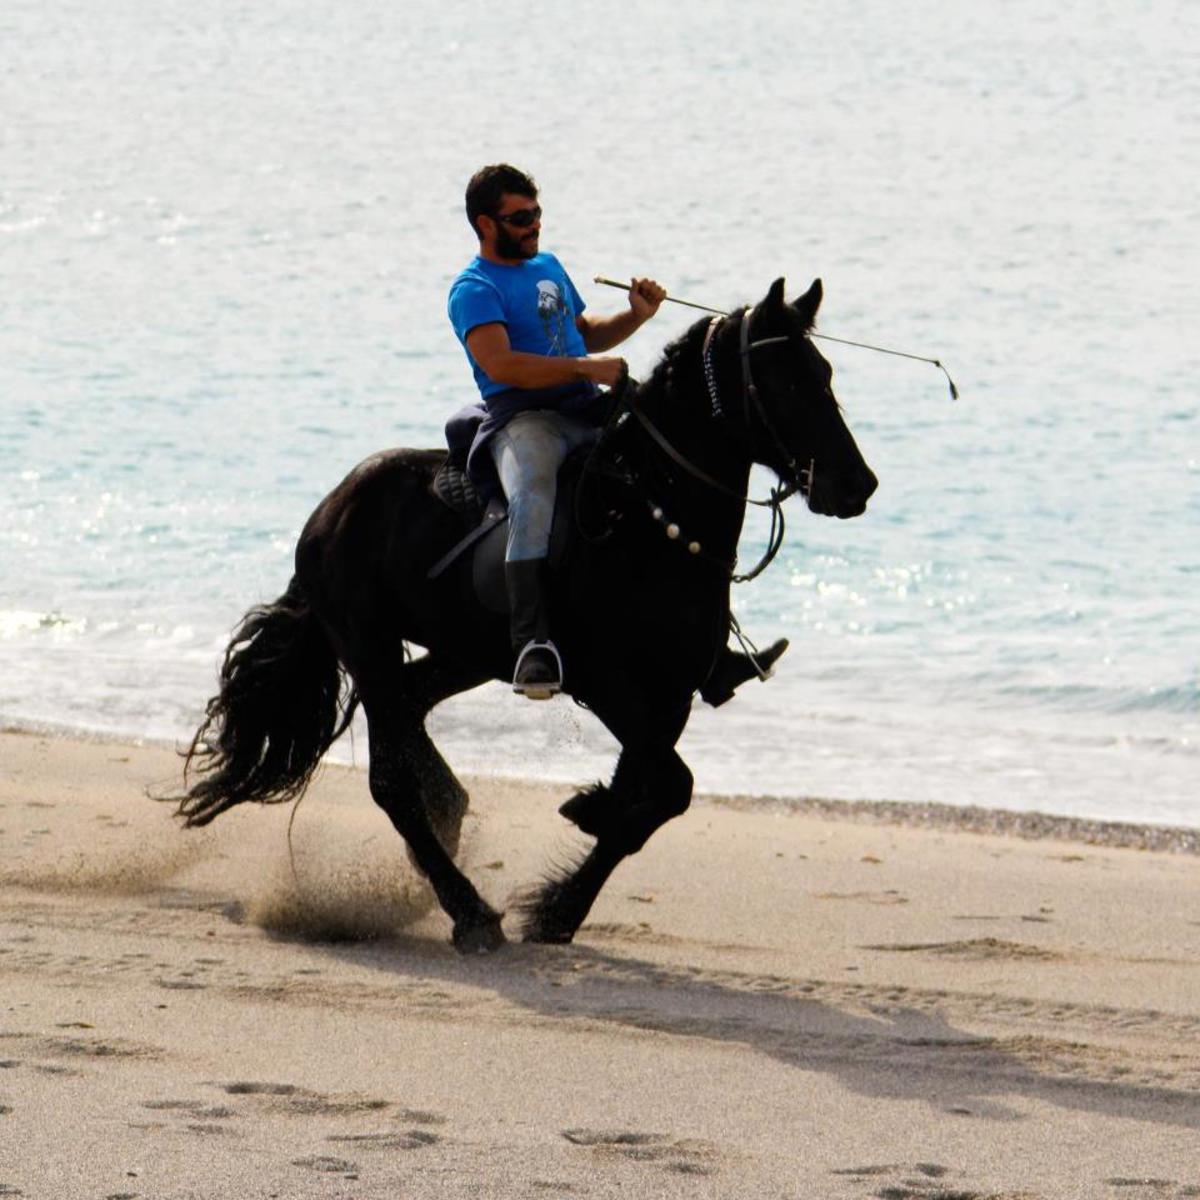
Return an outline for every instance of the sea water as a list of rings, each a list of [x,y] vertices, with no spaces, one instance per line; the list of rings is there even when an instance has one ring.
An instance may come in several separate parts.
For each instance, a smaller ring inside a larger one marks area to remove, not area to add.
[[[769,573],[735,592],[740,623],[759,642],[792,639],[773,681],[749,684],[719,712],[699,705],[681,745],[702,790],[966,803],[1152,822],[1200,824],[1200,464],[1197,213],[1200,9],[1182,0],[1014,0],[1003,5],[714,3],[383,3],[6,0],[0,29],[0,723],[184,740],[198,723],[231,627],[248,607],[283,591],[298,530],[315,504],[361,457],[388,445],[439,445],[444,418],[472,394],[471,377],[443,313],[447,285],[475,249],[461,206],[464,182],[479,164],[509,159],[535,174],[542,188],[544,246],[559,254],[597,314],[625,302],[590,276],[650,273],[677,295],[720,307],[756,300],[779,274],[794,292],[824,279],[821,331],[944,359],[963,392],[957,404],[932,366],[823,342],[848,421],[882,483],[865,516],[841,523],[789,506],[788,542]],[[448,703],[432,718],[435,735],[457,769],[575,779],[608,774],[615,746],[591,717],[566,701],[532,706],[494,685]],[[624,350],[639,374],[697,314],[668,306]],[[763,549],[767,527],[752,519],[741,552],[748,563]],[[361,729],[337,751],[361,763],[368,752]]]

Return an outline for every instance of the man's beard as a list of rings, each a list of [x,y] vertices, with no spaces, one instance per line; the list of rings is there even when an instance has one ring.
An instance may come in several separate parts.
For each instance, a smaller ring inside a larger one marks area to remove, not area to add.
[[[498,222],[496,241],[496,252],[500,257],[510,259],[530,259],[538,252],[522,239],[528,235],[527,230],[517,235],[510,234],[508,227],[502,222]],[[532,244],[536,245],[536,235]]]

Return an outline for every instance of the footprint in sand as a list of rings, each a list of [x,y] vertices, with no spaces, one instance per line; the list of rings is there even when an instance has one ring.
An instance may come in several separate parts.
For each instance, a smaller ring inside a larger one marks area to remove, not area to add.
[[[121,1058],[155,1060],[163,1057],[164,1052],[159,1047],[126,1039],[96,1037],[86,1038],[53,1037],[41,1039],[41,1046],[47,1054],[57,1057],[66,1056],[85,1058]]]
[[[295,1084],[258,1081],[237,1081],[211,1084],[229,1094],[253,1097],[276,1112],[299,1117],[344,1117],[388,1111],[392,1120],[414,1125],[440,1125],[446,1123],[446,1117],[438,1113],[399,1106],[388,1100],[359,1094],[328,1095],[307,1090]],[[412,1134],[413,1145],[430,1144],[425,1138],[438,1139],[414,1130]]]
[[[983,961],[999,959],[1041,960],[1046,961],[1061,959],[1059,954],[1036,946],[989,937],[959,941],[927,943],[898,943],[865,945],[860,949],[896,953],[923,953],[933,955]]]
[[[165,1099],[142,1101],[142,1107],[155,1111],[178,1111],[193,1117],[199,1117],[212,1120],[229,1118],[237,1115],[234,1109],[224,1106],[212,1106],[203,1101]]]
[[[873,1200],[1040,1200],[1033,1193],[1021,1193],[981,1191],[947,1184],[946,1177],[951,1174],[950,1168],[934,1163],[920,1162],[913,1164],[891,1164],[869,1165],[836,1169],[831,1174],[848,1177],[858,1182],[881,1181],[884,1176],[898,1177],[895,1182],[880,1186],[876,1182],[877,1190],[870,1193]]]
[[[394,1114],[395,1118],[400,1121],[421,1125],[443,1125],[447,1123],[447,1119],[444,1115],[430,1111],[399,1108]]]
[[[563,1130],[562,1136],[574,1144],[588,1146],[637,1146],[662,1142],[667,1136],[655,1133],[644,1133],[621,1131],[603,1131],[579,1129]]]
[[[296,1085],[264,1082],[235,1082],[227,1084],[219,1085],[230,1095],[260,1095],[283,1096],[293,1095],[300,1090]]]
[[[1133,1188],[1150,1190],[1157,1193],[1163,1193],[1178,1186],[1175,1181],[1156,1178],[1132,1178],[1118,1177],[1104,1180],[1108,1186],[1120,1189]],[[1197,1194],[1194,1190],[1186,1188],[1176,1194],[1183,1196]]]
[[[715,1174],[717,1169],[710,1160],[716,1157],[716,1148],[707,1143],[693,1139],[673,1140],[669,1135],[632,1131],[571,1129],[562,1131],[562,1136],[574,1144],[591,1148],[595,1152],[608,1155],[617,1155],[632,1161],[652,1163],[667,1171],[675,1173],[702,1176]]]
[[[356,1163],[330,1156],[319,1155],[292,1160],[292,1165],[301,1167],[321,1173],[332,1174],[340,1174],[357,1177],[358,1168]]]
[[[439,1136],[426,1131],[414,1130],[385,1133],[329,1136],[326,1140],[335,1144],[346,1144],[366,1150],[410,1150],[422,1148],[435,1144],[441,1140]]]

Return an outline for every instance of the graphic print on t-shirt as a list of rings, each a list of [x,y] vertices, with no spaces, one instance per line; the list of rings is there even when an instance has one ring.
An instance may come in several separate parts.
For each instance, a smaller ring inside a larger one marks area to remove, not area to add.
[[[538,313],[542,322],[548,344],[548,355],[564,355],[566,351],[566,341],[568,310],[558,284],[550,279],[537,282],[538,302]]]

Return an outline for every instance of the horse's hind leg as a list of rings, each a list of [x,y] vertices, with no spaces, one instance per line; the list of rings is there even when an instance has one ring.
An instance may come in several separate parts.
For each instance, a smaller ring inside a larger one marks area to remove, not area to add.
[[[372,795],[405,841],[411,856],[420,871],[426,875],[440,903],[453,922],[453,942],[462,953],[492,951],[504,943],[500,915],[488,905],[454,863],[447,845],[439,838],[429,812],[431,798],[436,812],[440,802],[449,801],[448,810],[451,814],[465,794],[425,732],[423,724],[427,710],[419,693],[415,701],[405,694],[398,683],[385,692],[377,688],[363,689],[363,704],[367,715],[370,744],[370,787]],[[452,822],[454,833],[453,841],[457,841],[457,823]]]
[[[405,664],[399,673],[399,687],[413,712],[415,728],[411,730],[406,749],[413,770],[421,782],[421,798],[430,824],[446,852],[453,858],[457,855],[462,823],[468,808],[469,795],[425,731],[424,720],[430,710],[448,697],[484,682],[485,676],[465,674],[442,663],[432,654]],[[418,870],[422,869],[410,847],[409,857]]]
[[[419,800],[427,820],[439,843],[451,859],[456,858],[459,848],[462,823],[468,809],[470,797],[424,729],[422,718],[416,718],[406,733],[403,750],[407,770],[418,784]],[[410,861],[421,874],[426,873],[410,844],[405,847]]]

